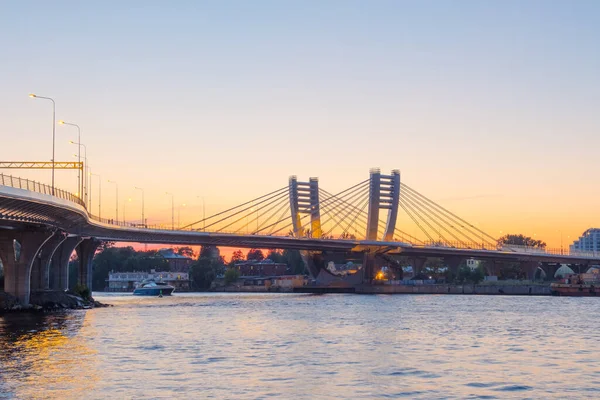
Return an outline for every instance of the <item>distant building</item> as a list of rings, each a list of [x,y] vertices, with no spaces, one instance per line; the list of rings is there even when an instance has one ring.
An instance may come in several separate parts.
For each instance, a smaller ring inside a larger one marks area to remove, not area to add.
[[[587,230],[583,233],[581,237],[574,241],[572,245],[570,245],[570,251],[575,252],[600,252],[600,228],[592,228]]]
[[[158,255],[162,257],[166,260],[170,267],[170,271],[175,272],[184,272],[188,273],[190,267],[194,262],[193,258],[188,257],[178,254],[172,249],[168,248],[169,249],[162,249],[158,251]]]
[[[190,285],[189,274],[186,272],[157,272],[153,270],[149,273],[145,272],[109,272],[109,276],[105,290],[111,292],[132,292],[138,284],[147,279],[152,279],[163,282],[175,287],[176,291],[190,291]]]
[[[247,261],[235,263],[234,268],[238,270],[241,276],[270,276],[285,275],[287,270],[287,264],[283,263],[276,263],[269,259],[266,259],[262,261]]]
[[[467,259],[466,262],[466,266],[473,270],[477,269],[481,263],[479,260],[471,259]]]

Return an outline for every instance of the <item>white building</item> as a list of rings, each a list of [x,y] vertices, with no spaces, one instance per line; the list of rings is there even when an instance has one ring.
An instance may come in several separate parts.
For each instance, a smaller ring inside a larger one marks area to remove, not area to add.
[[[117,292],[122,292],[133,291],[138,284],[145,280],[152,279],[156,281],[163,282],[175,287],[177,291],[190,291],[190,285],[189,274],[186,272],[158,272],[153,270],[149,273],[145,272],[117,272],[111,271],[107,280],[107,286],[104,291]]]
[[[570,247],[570,252],[600,252],[600,228],[592,228],[587,230],[583,233],[581,237],[574,241],[574,243]]]

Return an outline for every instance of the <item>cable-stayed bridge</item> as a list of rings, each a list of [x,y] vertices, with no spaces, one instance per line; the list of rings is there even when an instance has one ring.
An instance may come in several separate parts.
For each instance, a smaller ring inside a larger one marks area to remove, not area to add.
[[[520,261],[532,275],[541,263],[598,263],[600,254],[583,253],[513,246],[499,246],[495,238],[402,182],[399,171],[394,170],[387,176],[377,169],[372,169],[369,178],[335,194],[320,187],[317,177],[302,182],[292,175],[287,185],[263,195],[180,227],[150,226],[143,223],[130,223],[97,217],[88,212],[83,201],[73,194],[36,182],[0,174],[0,255],[5,271],[5,290],[28,302],[30,288],[39,289],[47,288],[64,289],[68,286],[68,260],[73,251],[77,251],[80,259],[79,281],[91,287],[91,261],[101,241],[111,241],[192,245],[208,245],[253,248],[301,249],[307,269],[314,278],[325,284],[355,284],[370,282],[378,266],[394,261],[389,258],[399,254],[411,257],[411,263],[417,271],[428,257],[443,257],[449,268],[456,268],[466,257],[490,261],[492,274],[495,262]],[[327,271],[325,263],[340,254],[363,258],[361,272],[349,277],[335,276]]]

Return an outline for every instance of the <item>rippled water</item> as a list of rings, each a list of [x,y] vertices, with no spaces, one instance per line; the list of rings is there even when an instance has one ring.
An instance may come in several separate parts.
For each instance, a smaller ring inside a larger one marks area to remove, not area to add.
[[[145,298],[96,294],[98,300],[111,303],[116,307],[49,315],[11,315],[0,317],[0,398],[136,398],[338,398],[600,398],[600,319],[598,315],[600,300],[593,298],[470,296],[388,296],[264,294],[181,294],[168,298]]]

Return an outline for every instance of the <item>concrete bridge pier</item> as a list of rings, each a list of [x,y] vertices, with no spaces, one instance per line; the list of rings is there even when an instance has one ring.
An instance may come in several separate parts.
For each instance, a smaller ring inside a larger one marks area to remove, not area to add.
[[[427,257],[409,257],[409,262],[412,267],[413,271],[413,277],[419,275],[422,271],[425,264],[427,260]]]
[[[503,264],[503,262],[495,260],[486,260],[484,264],[484,267],[488,276],[499,276],[501,268],[502,268]]]
[[[550,281],[554,280],[554,278],[556,271],[560,268],[561,264],[555,263],[545,262],[541,262],[541,267],[544,271],[546,275],[546,276],[545,280]]]
[[[321,269],[326,267],[323,257],[322,252],[318,251],[299,251],[305,266],[309,274],[313,278],[317,278]]]
[[[91,238],[87,238],[82,241],[77,248],[77,253],[79,261],[79,278],[78,282],[80,285],[84,285],[92,291],[92,261],[97,249],[101,243],[101,241]]]
[[[50,266],[50,276],[49,280],[50,288],[54,290],[65,290],[69,289],[68,273],[69,261],[73,252],[82,240],[82,238],[76,236],[72,236],[66,238],[58,247],[53,254]]]
[[[24,304],[29,304],[30,294],[31,269],[35,259],[42,246],[53,236],[53,232],[49,231],[14,231],[0,231],[0,255],[4,268],[5,283],[4,284],[4,291],[18,298],[19,301]]]
[[[464,257],[456,256],[450,256],[448,257],[444,257],[444,262],[447,267],[452,272],[454,276],[458,275],[459,266],[465,259]]]
[[[57,230],[51,238],[46,241],[35,258],[32,268],[31,275],[31,290],[44,290],[49,289],[50,266],[53,255],[62,242],[67,238],[66,233]]]
[[[539,267],[539,262],[535,261],[522,261],[520,264],[521,269],[526,272],[527,279],[532,281],[536,279],[535,278],[537,271]]]

